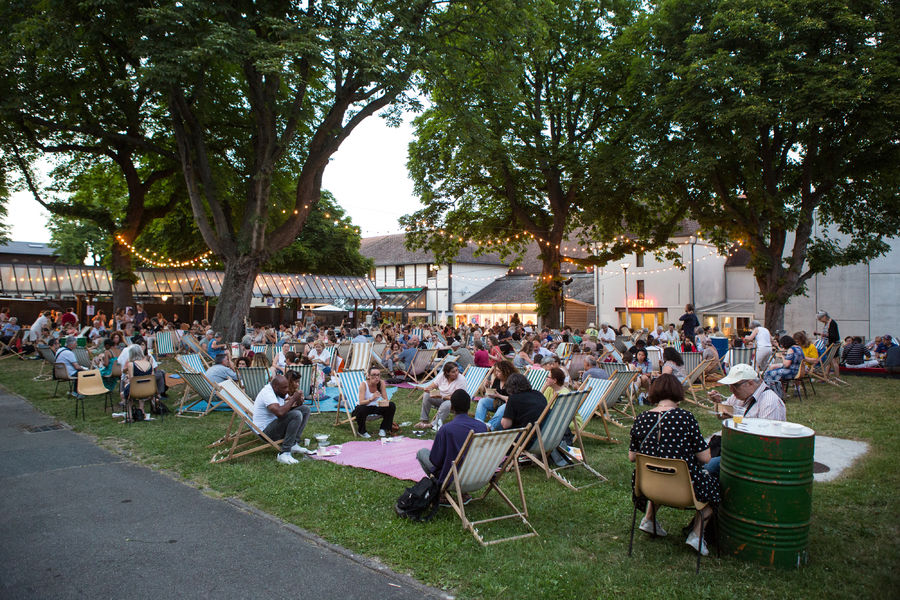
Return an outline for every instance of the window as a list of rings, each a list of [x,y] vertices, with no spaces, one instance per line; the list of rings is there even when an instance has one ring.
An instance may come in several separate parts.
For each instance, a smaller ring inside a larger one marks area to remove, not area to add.
[[[636,265],[635,265],[637,268],[644,267],[644,254],[642,253],[637,253],[635,259],[636,257]]]
[[[374,267],[369,271],[369,279],[373,281],[376,279],[376,271]]]
[[[438,266],[434,264],[429,264],[428,267],[427,276],[429,279],[438,277],[437,276],[438,268]]]
[[[636,280],[636,299],[645,299],[645,291],[644,280]]]
[[[398,281],[401,280],[405,279],[405,266],[400,265],[395,267],[395,276]]]

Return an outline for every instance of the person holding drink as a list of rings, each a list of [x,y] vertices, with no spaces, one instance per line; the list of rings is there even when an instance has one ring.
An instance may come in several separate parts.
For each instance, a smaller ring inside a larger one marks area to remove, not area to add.
[[[358,405],[354,412],[358,432],[362,438],[371,438],[370,434],[366,432],[366,422],[369,415],[375,414],[383,416],[379,431],[379,437],[385,437],[391,430],[396,407],[393,402],[389,401],[385,383],[381,378],[381,371],[377,368],[371,368],[365,381],[361,382],[359,390]]]

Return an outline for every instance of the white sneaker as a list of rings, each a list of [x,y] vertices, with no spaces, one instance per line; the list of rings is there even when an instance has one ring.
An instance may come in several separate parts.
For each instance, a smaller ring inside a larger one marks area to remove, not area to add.
[[[386,437],[387,434],[386,434],[385,430],[381,429],[380,429],[378,433],[379,437]]]
[[[283,464],[297,464],[300,462],[292,456],[290,452],[283,452],[278,454],[277,458],[277,462]]]
[[[362,433],[360,437],[367,439],[371,438],[371,433],[370,435],[367,431],[366,433]]]
[[[291,447],[290,454],[310,454],[310,450],[308,448],[298,445],[300,444],[296,444]]]
[[[645,516],[642,520],[639,528],[640,530],[650,534],[654,534],[654,524]],[[658,520],[655,521],[656,529],[655,534],[659,537],[663,537],[667,535],[666,531],[662,527]]]
[[[708,556],[709,552],[705,541],[701,541],[698,534],[697,534],[692,531],[688,536],[685,543],[691,547],[696,551],[700,552],[701,556]]]

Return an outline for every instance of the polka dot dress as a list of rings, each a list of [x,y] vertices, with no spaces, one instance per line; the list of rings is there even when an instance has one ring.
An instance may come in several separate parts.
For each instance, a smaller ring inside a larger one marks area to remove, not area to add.
[[[700,432],[699,424],[691,413],[681,408],[675,408],[664,412],[647,411],[639,415],[633,424],[629,449],[634,452],[664,458],[683,459],[688,463],[695,494],[698,500],[718,504],[721,500],[719,481],[704,470],[695,455],[709,447]],[[646,502],[638,500],[638,508],[644,511]],[[659,418],[659,424],[654,428]]]

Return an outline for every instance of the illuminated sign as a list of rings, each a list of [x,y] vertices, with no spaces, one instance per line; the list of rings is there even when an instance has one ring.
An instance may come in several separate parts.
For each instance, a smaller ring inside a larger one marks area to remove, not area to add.
[[[644,298],[642,299],[628,299],[627,304],[628,308],[655,308],[655,300],[650,298]]]

